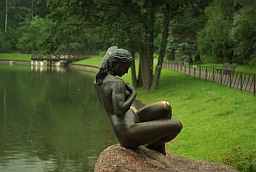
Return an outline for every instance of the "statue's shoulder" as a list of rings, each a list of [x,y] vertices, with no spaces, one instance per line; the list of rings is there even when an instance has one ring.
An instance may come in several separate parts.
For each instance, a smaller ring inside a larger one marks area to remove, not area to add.
[[[112,75],[108,76],[104,79],[104,80],[103,82],[105,86],[108,86],[112,88],[117,88],[124,87],[125,85],[124,81],[122,79]]]
[[[122,79],[112,75],[107,75],[104,80],[104,81],[109,82],[123,82],[123,80]]]

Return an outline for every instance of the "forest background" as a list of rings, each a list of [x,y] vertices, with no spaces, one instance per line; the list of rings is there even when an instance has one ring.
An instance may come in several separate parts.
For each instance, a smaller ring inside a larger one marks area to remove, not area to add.
[[[157,88],[162,66],[163,60],[186,61],[189,63],[217,63],[232,62],[254,66],[256,66],[256,0],[182,0],[178,1],[170,0],[115,0],[111,1],[103,0],[5,0],[0,2],[0,52],[5,52],[39,53],[43,55],[74,52],[93,53],[98,53],[105,50],[112,45],[117,45],[139,55],[140,62],[138,75],[137,77],[134,66],[132,72],[134,86],[142,86],[144,90],[153,90]],[[154,66],[154,58],[158,63]]]

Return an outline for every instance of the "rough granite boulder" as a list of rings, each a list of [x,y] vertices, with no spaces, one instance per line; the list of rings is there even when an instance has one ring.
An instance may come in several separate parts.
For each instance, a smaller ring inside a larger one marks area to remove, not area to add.
[[[166,156],[162,154],[142,146],[139,147],[135,150],[127,149],[123,147],[118,144],[109,147],[102,152],[99,157],[95,165],[94,170],[96,172],[152,172],[211,172],[237,172],[237,170],[230,166],[225,165],[221,163],[213,162],[209,162],[189,159],[169,153],[168,152]]]

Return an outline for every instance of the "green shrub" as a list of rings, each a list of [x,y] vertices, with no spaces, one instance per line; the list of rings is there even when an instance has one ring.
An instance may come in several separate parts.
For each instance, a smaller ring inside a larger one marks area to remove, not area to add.
[[[231,152],[229,152],[225,153],[225,157],[222,158],[221,161],[226,164],[232,166],[238,170],[242,172],[255,172],[256,170],[256,159],[255,161],[256,155],[256,149],[253,150],[248,152],[245,152],[241,150],[241,147],[237,146],[239,147],[234,147]]]
[[[256,55],[249,63],[250,66],[255,67],[256,67]]]
[[[105,51],[101,51],[100,53],[99,51],[99,56],[101,57],[105,57],[103,56],[107,53]]]

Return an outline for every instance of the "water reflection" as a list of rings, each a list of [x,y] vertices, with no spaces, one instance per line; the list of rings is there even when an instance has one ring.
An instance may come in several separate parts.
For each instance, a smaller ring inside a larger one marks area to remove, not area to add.
[[[62,66],[55,66],[39,65],[31,65],[31,71],[42,72],[51,71],[62,72],[66,72],[67,70],[68,69]]]
[[[30,67],[22,66],[14,66],[0,65],[0,172],[17,171],[93,171],[94,164],[101,151],[108,146],[117,142],[106,115],[99,104],[92,85],[94,73],[90,73],[74,71],[58,72],[51,70],[40,72],[33,70],[32,72]]]

